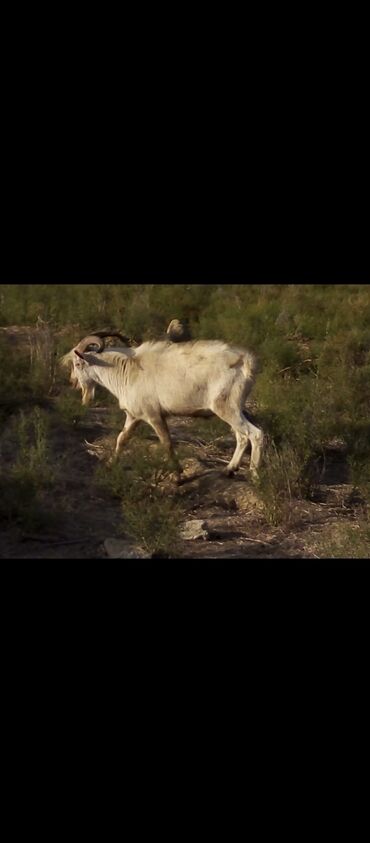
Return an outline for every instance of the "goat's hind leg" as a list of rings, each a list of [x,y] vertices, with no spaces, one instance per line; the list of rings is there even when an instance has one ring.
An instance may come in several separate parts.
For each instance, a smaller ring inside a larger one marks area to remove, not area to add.
[[[249,435],[251,442],[251,449],[250,470],[253,476],[256,478],[258,477],[258,469],[261,459],[264,437],[263,431],[251,423],[250,419],[244,419],[248,428]]]
[[[236,438],[236,447],[232,458],[226,468],[225,473],[229,476],[233,475],[239,469],[242,459],[244,453],[249,441],[249,436],[245,433],[238,430],[234,429],[234,433]]]
[[[226,469],[226,474],[231,474],[239,469],[243,455],[250,439],[251,442],[251,450],[250,471],[255,478],[260,461],[263,442],[263,432],[253,424],[237,409],[233,410],[229,407],[215,403],[214,408],[214,412],[224,421],[230,425],[234,432],[237,442],[235,450],[231,460]]]
[[[249,440],[251,444],[250,472],[254,478],[258,478],[258,467],[260,463],[263,443],[263,432],[243,416],[241,418],[241,430],[239,424],[234,429],[237,441],[237,445],[235,451],[227,469],[230,473],[239,469],[243,455]]]

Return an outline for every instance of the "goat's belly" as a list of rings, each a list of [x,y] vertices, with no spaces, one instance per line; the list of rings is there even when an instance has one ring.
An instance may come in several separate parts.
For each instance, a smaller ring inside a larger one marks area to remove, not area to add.
[[[200,409],[202,410],[198,410],[191,413],[192,416],[209,418],[213,416],[215,414],[210,410]]]
[[[208,385],[200,384],[187,384],[186,374],[182,379],[180,372],[177,383],[172,383],[170,389],[168,384],[167,386],[158,391],[158,400],[163,414],[167,415],[182,416],[202,416],[207,417],[214,414],[210,409],[211,403],[209,393]]]
[[[211,410],[205,409],[190,409],[185,409],[168,410],[168,409],[162,412],[162,415],[166,417],[171,416],[180,416],[197,417],[201,417],[210,418],[215,414]]]

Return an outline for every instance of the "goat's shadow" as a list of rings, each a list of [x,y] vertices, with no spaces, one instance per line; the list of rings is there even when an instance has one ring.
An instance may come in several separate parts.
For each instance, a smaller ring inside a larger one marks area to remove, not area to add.
[[[198,471],[194,472],[190,475],[181,476],[178,481],[176,485],[183,486],[197,480],[205,479],[208,477],[217,476],[217,477],[221,476],[221,472],[214,469],[209,469],[204,471]]]
[[[226,473],[225,468],[219,469],[221,468],[210,467],[203,470],[197,470],[189,474],[181,476],[177,481],[177,485],[181,487],[198,481],[198,482],[207,487],[212,484],[213,487],[218,487],[228,485],[235,480],[248,482],[244,471],[240,471],[229,474]]]

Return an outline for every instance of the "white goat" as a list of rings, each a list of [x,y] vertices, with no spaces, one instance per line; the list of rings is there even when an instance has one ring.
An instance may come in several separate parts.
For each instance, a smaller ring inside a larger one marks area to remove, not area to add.
[[[214,414],[230,425],[236,437],[235,451],[226,469],[228,474],[238,470],[247,444],[251,441],[250,471],[255,475],[260,461],[264,433],[247,419],[243,412],[245,400],[253,384],[256,370],[256,360],[249,351],[215,340],[202,340],[174,343],[165,340],[144,342],[136,348],[105,349],[104,339],[95,334],[82,340],[72,352],[74,360],[72,374],[85,389],[85,404],[89,400],[93,386],[97,383],[105,387],[118,399],[120,408],[126,412],[125,425],[116,442],[116,454],[128,440],[139,423],[144,421],[151,425],[177,466],[177,471],[181,470],[174,453],[166,421],[167,416],[208,416]],[[89,345],[98,345],[97,351],[86,351]]]

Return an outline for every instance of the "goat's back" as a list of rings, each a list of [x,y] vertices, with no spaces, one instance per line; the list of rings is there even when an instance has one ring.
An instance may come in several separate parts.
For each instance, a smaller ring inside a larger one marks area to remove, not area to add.
[[[238,347],[219,340],[194,340],[181,344],[159,341],[150,341],[144,343],[136,349],[134,357],[146,367],[154,368],[160,365],[162,370],[169,372],[174,369],[177,373],[208,373],[217,371],[221,372],[240,365],[246,378],[254,379],[257,369],[257,360],[253,353],[243,348]]]

